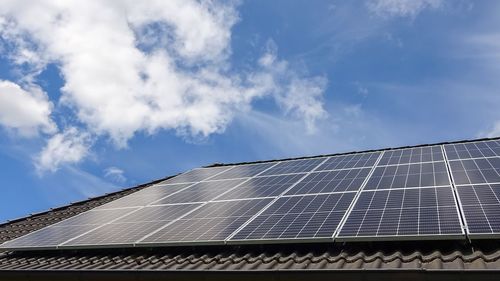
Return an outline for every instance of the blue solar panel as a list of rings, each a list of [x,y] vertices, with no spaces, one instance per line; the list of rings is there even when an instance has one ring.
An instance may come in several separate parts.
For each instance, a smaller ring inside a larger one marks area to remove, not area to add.
[[[398,237],[403,240],[408,237],[415,238],[431,236],[437,240],[441,235],[445,238],[461,237],[463,233],[460,221],[458,210],[451,187],[438,187],[434,188],[422,188],[367,191],[361,192],[356,204],[348,216],[337,237],[340,240],[373,240]]]
[[[333,239],[333,235],[338,225],[352,201],[355,195],[353,192],[345,193],[300,196],[282,197],[280,198],[233,236],[229,241],[256,240],[291,239],[318,239],[322,238]]]

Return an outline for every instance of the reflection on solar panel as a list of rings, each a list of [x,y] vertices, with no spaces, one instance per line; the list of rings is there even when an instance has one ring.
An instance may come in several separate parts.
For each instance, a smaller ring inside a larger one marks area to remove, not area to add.
[[[385,151],[378,165],[392,165],[413,163],[424,162],[443,161],[443,155],[440,146],[427,146],[425,147],[418,147],[405,149],[393,150]]]
[[[195,169],[111,202],[84,213],[0,245],[1,249],[49,249],[150,246],[188,244],[272,243],[298,241],[350,241],[418,239],[460,239],[468,235],[473,238],[500,237],[500,140],[488,140],[474,142],[427,146],[302,159]]]
[[[326,170],[349,169],[353,168],[372,167],[375,163],[381,152],[374,152],[372,153],[365,153],[344,155],[331,157],[324,163],[316,169],[317,171]]]
[[[434,239],[443,235],[447,237],[463,235],[457,208],[451,187],[438,187],[436,188],[426,188],[404,189],[369,191],[362,192],[353,209],[349,215],[338,236],[338,240],[347,240],[354,239],[359,241],[365,238],[369,240],[393,237],[397,236],[401,239],[431,235]]]
[[[157,201],[151,204],[157,205],[168,204],[184,203],[201,202],[206,202],[211,200],[219,196],[240,184],[244,182],[247,179],[234,179],[230,180],[212,181],[198,183],[190,187],[172,195],[165,198]]]
[[[450,185],[450,183],[446,167],[445,162],[430,162],[426,163],[404,164],[396,166],[387,166],[377,167],[366,185],[365,190],[380,189],[387,189],[413,187],[418,187],[439,186]]]
[[[96,229],[84,235],[63,244],[63,246],[101,245],[124,244],[134,243],[138,240],[150,233],[162,227],[199,206],[201,204],[185,204],[181,205],[152,206],[143,208],[112,222],[112,223],[103,225]]]
[[[98,209],[109,209],[113,208],[134,207],[145,206],[150,204],[161,199],[176,193],[188,187],[193,184],[174,184],[170,185],[156,185],[131,194],[130,195],[111,202],[98,207]]]
[[[126,214],[137,210],[137,208],[128,208],[126,209],[102,210],[96,210],[87,212],[68,219],[59,223],[55,224],[21,237],[2,244],[3,247],[20,249],[25,248],[47,248],[54,247],[60,244],[76,237],[96,228],[100,225],[107,222],[115,220]]]
[[[218,175],[220,173],[228,170],[232,168],[231,166],[224,166],[220,167],[206,168],[195,169],[177,176],[173,178],[167,180],[161,183],[166,183],[170,184],[175,183],[191,183],[209,179],[214,176]]]
[[[228,192],[217,198],[217,200],[239,199],[250,198],[271,197],[278,196],[291,186],[301,179],[305,174],[294,174],[290,175],[268,176],[263,177],[259,177],[253,178],[234,189]]]
[[[345,191],[358,191],[361,185],[366,178],[371,168],[365,168],[363,169],[342,170],[323,172],[314,172],[310,174],[287,192],[287,195],[307,194],[318,193],[342,192]]]
[[[277,175],[295,173],[303,173],[312,171],[314,169],[326,159],[324,158],[313,158],[311,159],[297,160],[293,160],[279,163],[275,166],[271,168],[260,175]]]
[[[247,225],[235,234],[230,240],[234,241],[243,240],[260,240],[283,239],[313,239],[326,238],[332,240],[334,232],[354,197],[354,192],[344,193],[302,196],[281,197],[261,214],[254,219]]]
[[[245,165],[237,166],[214,177],[210,180],[241,178],[250,177],[252,177],[257,175],[269,168],[277,164],[278,163],[265,163],[261,164]]]
[[[218,241],[222,243],[228,236],[269,203],[272,199],[253,199],[251,200],[228,201],[216,202],[211,202],[182,218],[170,224],[140,241],[142,244],[153,243],[153,244],[160,243],[164,244],[184,242],[199,243],[210,241],[214,242]]]

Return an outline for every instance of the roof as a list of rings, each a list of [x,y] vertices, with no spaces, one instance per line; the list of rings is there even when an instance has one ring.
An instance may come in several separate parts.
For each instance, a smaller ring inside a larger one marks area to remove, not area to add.
[[[481,241],[442,241],[384,242],[311,244],[261,245],[181,247],[77,250],[0,252],[0,276],[35,278],[40,281],[40,276],[44,276],[49,280],[100,276],[106,271],[106,279],[131,277],[123,274],[131,271],[143,273],[136,280],[151,278],[157,278],[159,273],[174,276],[185,273],[197,278],[196,271],[207,279],[212,276],[216,279],[220,278],[217,274],[227,274],[244,273],[248,276],[264,275],[269,279],[278,276],[292,276],[297,277],[306,272],[312,273],[308,278],[348,274],[365,278],[368,271],[381,278],[389,272],[402,274],[406,277],[411,276],[429,278],[429,273],[439,273],[439,279],[458,273],[464,278],[470,273],[494,276],[500,268],[500,243],[494,239]],[[153,182],[79,202],[5,223],[0,225],[0,243],[10,240],[132,193],[158,182]]]

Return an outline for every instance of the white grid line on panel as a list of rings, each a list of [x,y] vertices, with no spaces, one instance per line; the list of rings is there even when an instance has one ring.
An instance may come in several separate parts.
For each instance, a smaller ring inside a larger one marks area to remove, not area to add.
[[[226,243],[230,243],[230,239],[236,235],[236,234],[250,223],[267,209],[285,194],[295,186],[312,173],[329,159],[331,157],[325,157],[325,159],[315,167],[315,168],[308,172],[301,178],[300,179],[285,190],[278,196],[264,207],[261,211],[258,212],[253,216],[245,223],[238,228],[232,233],[223,241]]]
[[[465,213],[462,207],[460,197],[456,188],[454,179],[449,162],[447,155],[446,150],[444,145],[441,145],[441,149],[445,160],[446,169],[449,179],[453,193],[456,206],[456,211],[459,215],[462,232],[464,234],[467,236],[468,232],[467,222],[466,221],[465,217]]]
[[[340,222],[332,236],[332,239],[335,240],[340,231],[344,225],[347,219],[347,218],[353,209],[355,205],[361,194],[361,193],[371,177],[375,169],[385,153],[385,151],[383,151],[379,156],[378,158],[372,167],[369,173],[362,184],[361,185],[351,203]]]

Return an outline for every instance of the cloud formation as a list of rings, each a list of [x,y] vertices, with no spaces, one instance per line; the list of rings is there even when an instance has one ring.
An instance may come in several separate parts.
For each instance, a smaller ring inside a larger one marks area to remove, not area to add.
[[[239,21],[235,5],[222,2],[177,0],[167,1],[90,1],[4,1],[0,7],[0,35],[8,44],[4,47],[9,58],[18,65],[28,65],[33,73],[38,73],[49,64],[57,64],[64,80],[61,99],[58,104],[73,109],[81,126],[71,125],[69,129],[52,137],[38,159],[37,168],[54,171],[61,163],[75,163],[88,154],[84,151],[89,148],[88,135],[109,137],[117,147],[125,147],[129,139],[139,132],[154,134],[161,130],[171,130],[183,136],[205,137],[223,131],[235,115],[251,110],[253,100],[271,95],[284,113],[304,121],[309,131],[313,132],[315,121],[326,116],[321,97],[325,90],[327,81],[324,77],[304,77],[293,70],[286,61],[278,59],[275,48],[267,51],[250,71],[237,71],[230,65],[231,47],[231,28]],[[75,153],[68,155],[60,152],[65,149],[76,149]],[[57,143],[62,145],[61,151],[54,148]]]
[[[436,9],[442,6],[444,0],[369,0],[367,2],[367,6],[370,11],[379,16],[386,17],[415,17],[421,12],[426,9]]]
[[[92,144],[92,139],[89,133],[79,131],[74,127],[69,127],[63,132],[55,134],[48,140],[47,144],[37,157],[35,157],[37,172],[42,173],[48,171],[55,171],[63,164],[72,164],[80,162],[88,154],[88,150]]]
[[[0,124],[9,129],[13,129],[23,136],[31,136],[36,135],[40,132],[49,133],[55,132],[56,128],[55,124],[51,121],[50,116],[52,108],[52,104],[48,99],[45,93],[36,86],[32,86],[25,90],[19,85],[9,81],[4,81],[0,80]]]

